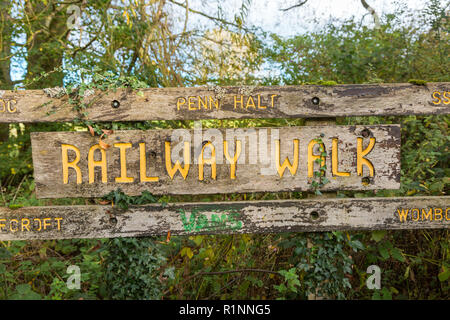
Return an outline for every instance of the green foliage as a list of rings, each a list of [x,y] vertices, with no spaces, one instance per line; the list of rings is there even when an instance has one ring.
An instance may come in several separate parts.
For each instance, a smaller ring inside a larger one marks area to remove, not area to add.
[[[59,240],[57,241],[37,241],[33,242],[17,241],[6,243],[0,249],[0,295],[0,299],[41,299],[50,300],[73,299],[95,299],[101,296],[102,278],[102,267],[103,253],[99,249],[103,241],[99,240]],[[70,275],[65,272],[70,265],[76,265],[80,267],[81,275],[81,290],[68,289],[66,282]]]
[[[402,138],[403,136],[401,150],[402,154],[401,171],[401,192],[410,195],[422,194],[425,195],[443,195],[448,193],[450,170],[448,166],[450,162],[450,137],[448,133],[448,128],[450,124],[450,116],[426,116],[422,117],[412,116],[402,118]]]
[[[107,294],[110,299],[161,299],[164,287],[164,283],[169,279],[173,278],[173,271],[170,267],[166,269],[162,266],[166,264],[166,255],[164,251],[164,247],[153,237],[148,238],[122,238],[110,239],[106,244],[105,249],[108,253],[104,273],[107,290]],[[139,205],[149,203],[154,203],[158,200],[150,193],[146,190],[139,196],[132,197],[128,196],[119,189],[109,193],[102,198],[112,201],[119,209],[126,210],[131,205]]]
[[[21,284],[16,286],[15,291],[10,297],[11,300],[40,300],[42,296],[32,290],[30,285],[28,284]]]
[[[127,210],[130,205],[139,205],[149,203],[154,203],[158,201],[151,193],[147,191],[143,191],[140,196],[129,196],[122,192],[120,188],[113,191],[102,197],[106,200],[111,201],[114,205],[123,210]]]
[[[292,255],[288,262],[296,267],[280,271],[285,278],[287,285],[282,284],[275,287],[288,298],[295,298],[298,296],[305,298],[312,294],[317,296],[343,300],[346,296],[346,292],[351,286],[348,276],[352,274],[352,266],[353,262],[346,248],[354,249],[352,251],[365,250],[362,244],[357,238],[360,236],[351,236],[347,234],[346,238],[342,232],[327,233],[306,235],[286,235],[280,246],[285,249],[292,248]]]
[[[164,297],[171,299],[198,299],[202,297],[213,299],[256,299],[262,299],[277,298],[276,292],[270,284],[276,284],[280,274],[273,270],[273,266],[285,265],[285,261],[276,259],[280,251],[276,244],[278,236],[268,235],[200,235],[185,237],[172,237],[168,245],[168,258],[176,267],[174,271],[174,279],[169,281]]]
[[[163,267],[166,263],[166,255],[154,238],[116,238],[109,241],[105,248],[109,254],[104,271],[108,297],[111,299],[160,299],[164,286],[164,282],[173,277],[171,268],[165,269]]]
[[[274,45],[267,48],[265,53],[269,61],[280,67],[282,71],[280,79],[267,79],[268,83],[283,83],[290,84],[313,83],[326,80],[342,83],[406,82],[410,79],[426,79],[430,81],[449,81],[448,70],[450,66],[448,41],[440,38],[447,36],[450,26],[450,20],[445,13],[445,6],[437,1],[432,1],[418,21],[419,25],[430,25],[434,32],[424,32],[422,28],[413,27],[406,24],[402,19],[407,17],[402,8],[397,9],[396,14],[388,15],[383,17],[380,29],[370,29],[353,20],[345,21],[341,24],[330,23],[322,30],[297,36],[289,39],[284,39],[274,34],[270,35]],[[415,80],[417,84],[423,84],[423,80]]]
[[[77,240],[0,242],[0,299],[12,299],[277,299],[306,298],[310,295],[341,299],[448,299],[450,270],[449,235],[447,230],[381,231],[372,232],[247,235],[199,235],[186,237],[113,239],[109,240]],[[381,29],[370,29],[353,20],[330,24],[321,30],[286,39],[272,34],[269,42],[260,35],[231,35],[233,43],[244,42],[250,46],[243,61],[239,61],[238,78],[225,75],[219,78],[210,73],[198,75],[185,70],[193,60],[211,70],[219,66],[222,72],[228,67],[221,56],[209,60],[203,56],[174,58],[173,51],[158,53],[166,44],[157,39],[149,41],[154,47],[133,51],[140,41],[155,31],[167,30],[133,16],[129,7],[121,7],[128,15],[119,14],[111,25],[110,17],[102,14],[105,2],[90,3],[85,12],[105,23],[106,29],[97,34],[98,24],[85,22],[84,29],[99,40],[95,50],[69,52],[65,56],[66,66],[52,69],[38,65],[32,67],[23,86],[29,89],[61,85],[63,73],[68,102],[82,115],[77,122],[64,124],[9,125],[9,139],[0,142],[0,204],[12,208],[35,205],[76,204],[86,203],[84,199],[36,200],[34,189],[29,132],[34,131],[84,130],[90,125],[97,135],[103,135],[103,130],[181,128],[192,128],[192,121],[155,121],[106,123],[98,124],[89,120],[89,105],[83,103],[83,97],[93,89],[108,90],[125,87],[139,96],[141,88],[172,85],[216,83],[222,85],[247,83],[334,85],[338,83],[353,83],[407,82],[422,86],[433,81],[449,81],[449,20],[443,4],[437,0],[430,0],[418,21],[405,24],[407,11],[400,7],[392,14],[381,16]],[[357,117],[336,119],[338,124],[369,124],[400,123],[402,144],[401,155],[401,190],[382,190],[362,192],[339,191],[337,197],[447,195],[449,185],[449,116],[406,116],[402,117]],[[147,192],[133,198],[118,189],[103,197],[122,211],[130,206],[156,202],[183,201],[222,201],[306,198],[308,193],[275,193],[195,196],[165,196],[158,199]],[[250,127],[304,125],[303,119],[251,119],[247,120],[202,120],[203,127]],[[365,286],[367,266],[379,265],[382,272],[382,290],[370,290]],[[82,278],[80,291],[67,289],[67,267],[74,264],[80,266]],[[263,63],[278,67],[279,75],[260,80],[245,71],[252,72]],[[60,58],[62,44],[51,39],[40,47],[51,57]],[[314,174],[311,191],[320,195],[320,189],[327,181],[320,167]],[[186,227],[208,226],[200,214],[184,215]],[[180,39],[179,45],[185,52],[192,40]],[[232,217],[215,219],[228,225],[236,223]],[[235,23],[243,27],[244,12],[236,16]],[[14,30],[29,28],[25,23]]]
[[[412,84],[419,85],[423,86],[426,85],[427,81],[423,80],[414,79],[411,79],[407,81]]]
[[[21,129],[19,125],[10,125],[10,131],[19,133],[16,135],[11,135],[7,141],[0,141],[0,181],[6,190],[6,193],[10,193],[11,189],[7,189],[11,186],[18,185],[24,177],[32,174],[31,155],[31,150],[28,145],[30,139],[21,133]]]
[[[327,168],[325,161],[322,161],[322,158],[327,156],[324,146],[324,144],[322,140],[323,134],[320,136],[314,139],[318,146],[319,154],[315,156],[321,157],[315,160],[314,163],[319,165],[319,170],[313,172],[313,178],[311,182],[311,188],[316,195],[322,195],[320,189],[331,181],[325,176]]]
[[[274,288],[278,290],[280,293],[284,295],[288,292],[297,293],[298,289],[301,285],[299,278],[299,275],[297,274],[297,270],[296,268],[292,268],[288,270],[282,270],[278,272],[284,277],[284,282],[285,280],[286,284],[282,283],[279,285],[274,285]]]

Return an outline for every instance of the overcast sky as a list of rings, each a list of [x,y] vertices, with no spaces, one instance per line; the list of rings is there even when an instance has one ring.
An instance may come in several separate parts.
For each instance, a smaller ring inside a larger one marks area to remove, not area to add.
[[[279,10],[287,8],[305,0],[252,0],[250,6],[247,21],[251,25],[261,28],[264,31],[278,34],[279,36],[290,37],[310,31],[321,29],[331,18],[338,19],[347,19],[353,16],[359,20],[363,19],[363,23],[368,26],[373,26],[373,19],[367,11],[362,5],[360,0],[308,0],[306,4],[300,7],[294,8],[288,11]],[[238,13],[243,0],[190,0],[188,3],[191,8],[214,15],[217,9],[217,3],[220,3],[224,10],[227,19],[231,19],[234,15]],[[393,13],[397,3],[403,4],[406,8],[412,12],[423,9],[429,2],[428,0],[366,0],[376,11],[381,16],[385,13]],[[13,80],[23,79],[26,67],[26,63],[24,59],[13,59],[12,70],[12,76]],[[208,26],[211,22],[200,16],[192,15],[189,21],[190,24],[196,24]],[[180,18],[184,18],[184,12],[181,8]],[[23,40],[16,39],[16,41],[24,41],[26,35],[23,35]],[[182,28],[183,23],[180,23],[180,28]]]
[[[265,31],[273,32],[283,36],[292,36],[318,28],[327,22],[331,17],[341,19],[346,19],[354,16],[358,19],[362,19],[365,14],[364,22],[368,25],[373,24],[373,21],[367,10],[363,7],[360,0],[310,0],[304,5],[285,12],[279,9],[288,8],[305,0],[253,0],[249,12],[249,22],[254,25],[260,27]],[[426,5],[428,1],[422,0],[399,0],[395,1],[383,0],[367,0],[367,3],[373,7],[380,16],[384,13],[392,13],[396,2],[401,3],[406,5],[408,9],[413,11],[420,10]],[[224,0],[225,4],[229,2],[231,7],[238,8],[242,0]],[[317,23],[312,21],[313,18],[318,19]]]

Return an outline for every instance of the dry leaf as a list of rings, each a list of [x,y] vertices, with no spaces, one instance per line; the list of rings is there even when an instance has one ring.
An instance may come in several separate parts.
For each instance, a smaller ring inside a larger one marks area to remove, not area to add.
[[[100,138],[99,143],[100,147],[105,150],[111,147],[110,145],[106,143],[102,140]]]
[[[95,134],[95,132],[93,128],[89,125],[88,124],[88,128],[92,136],[96,135]]]
[[[113,134],[113,132],[115,131],[111,130],[102,129],[103,133],[107,135],[109,135]]]

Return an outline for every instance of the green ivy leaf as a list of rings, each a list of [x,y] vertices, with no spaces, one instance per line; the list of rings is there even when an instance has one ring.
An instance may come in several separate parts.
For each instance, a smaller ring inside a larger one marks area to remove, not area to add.
[[[373,231],[371,235],[371,239],[377,242],[381,241],[385,236],[387,232],[386,230],[375,230],[377,231]]]
[[[402,253],[400,249],[396,248],[392,248],[394,249],[391,249],[391,253],[393,258],[401,262],[405,262],[406,260]]]
[[[389,254],[388,250],[384,247],[382,246],[380,246],[378,247],[379,251],[380,254],[384,260],[388,259],[390,255]]]
[[[42,297],[37,293],[33,291],[32,290],[30,285],[28,284],[20,284],[16,286],[16,291],[11,297],[12,300],[41,300]]]
[[[186,247],[184,247],[180,252],[181,257],[186,256],[190,259],[192,258],[194,254],[193,253],[191,249],[192,248]]]
[[[450,268],[445,268],[447,267],[443,266],[443,270],[442,272],[438,274],[439,281],[443,282],[449,279],[450,275]]]

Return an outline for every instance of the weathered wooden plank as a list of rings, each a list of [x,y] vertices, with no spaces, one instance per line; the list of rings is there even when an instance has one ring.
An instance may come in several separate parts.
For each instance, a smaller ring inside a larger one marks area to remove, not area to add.
[[[88,112],[87,118],[93,121],[122,121],[208,119],[279,118],[308,118],[348,116],[450,114],[450,82],[430,83],[423,86],[402,83],[392,84],[371,84],[324,86],[314,85],[292,86],[232,87],[152,88],[139,90],[119,89],[115,92],[86,92],[83,101],[91,106],[82,112]],[[24,91],[0,91],[0,122],[53,122],[70,121],[82,117],[81,112],[74,111],[67,95],[60,98],[51,98],[52,94],[41,90],[28,90]]]
[[[48,132],[32,133],[32,146],[35,182],[39,198],[70,197],[99,197],[119,188],[129,195],[137,195],[146,190],[155,194],[206,194],[248,192],[266,192],[312,190],[316,182],[327,182],[313,173],[320,172],[319,156],[320,152],[316,138],[320,138],[325,148],[324,161],[326,177],[330,181],[322,186],[321,190],[350,190],[395,189],[400,187],[400,125],[379,125],[375,126],[329,126],[265,128],[188,130],[140,130],[116,131],[103,142],[111,146],[103,151],[98,144],[98,137],[93,137],[87,132]],[[186,171],[174,169],[176,161]],[[203,151],[204,165],[199,163]],[[211,155],[214,148],[215,156]],[[184,164],[189,162],[189,168]]]
[[[109,206],[70,206],[26,207],[15,210],[0,207],[0,240],[86,238],[131,237],[163,235],[170,231],[174,235],[247,233],[309,232],[342,230],[413,229],[450,228],[450,196],[438,197],[361,198],[341,199],[257,201],[201,203],[175,203],[164,206],[157,204],[130,207],[127,211],[121,211]]]

